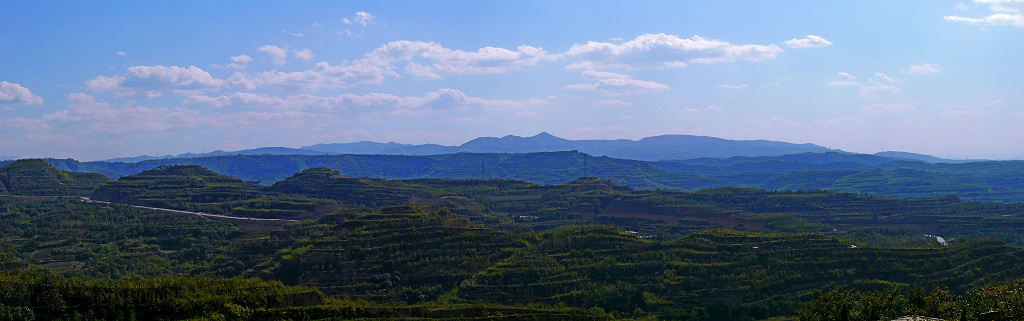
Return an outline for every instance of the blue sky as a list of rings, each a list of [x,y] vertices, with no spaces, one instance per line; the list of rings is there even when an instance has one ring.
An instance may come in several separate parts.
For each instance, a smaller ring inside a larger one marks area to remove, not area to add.
[[[76,158],[82,160],[275,146],[298,147],[321,143],[370,141],[457,145],[479,136],[531,136],[544,131],[568,139],[634,139],[663,134],[693,134],[735,139],[763,139],[814,144],[856,152],[898,150],[958,158],[1024,158],[1024,16],[1024,0],[983,0],[970,2],[925,0],[919,1],[716,1],[712,2],[510,1],[244,1],[111,2],[21,1],[7,3],[0,15],[0,156]]]

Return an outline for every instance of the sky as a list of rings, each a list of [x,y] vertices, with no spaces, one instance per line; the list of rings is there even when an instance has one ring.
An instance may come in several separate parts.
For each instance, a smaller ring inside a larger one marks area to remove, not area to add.
[[[95,160],[133,156],[366,141],[457,145],[477,137],[530,136],[545,132],[567,139],[637,139],[666,133],[807,143],[854,152],[906,151],[952,158],[1024,159],[1024,0],[918,1],[588,1],[8,1],[0,13],[0,157],[47,157]]]

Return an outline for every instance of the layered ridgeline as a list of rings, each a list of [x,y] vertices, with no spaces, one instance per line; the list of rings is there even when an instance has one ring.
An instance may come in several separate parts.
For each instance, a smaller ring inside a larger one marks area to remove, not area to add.
[[[126,176],[99,186],[91,196],[92,200],[151,207],[166,208],[187,211],[196,211],[211,214],[222,214],[249,218],[300,219],[323,213],[338,208],[334,201],[322,199],[313,199],[303,195],[283,196],[279,195],[269,198],[266,192],[271,190],[253,182],[219,174],[197,165],[180,165],[176,166],[159,167],[137,174]]]
[[[575,150],[592,155],[628,159],[652,161],[667,159],[686,159],[706,157],[723,158],[738,156],[770,156],[800,153],[816,153],[832,151],[828,148],[812,144],[799,144],[762,140],[731,140],[712,137],[684,135],[666,135],[650,137],[634,141],[626,139],[612,140],[568,140],[545,133],[529,137],[510,135],[503,137],[480,137],[458,146],[449,146],[434,144],[411,145],[391,142],[383,143],[364,141],[353,143],[340,143],[318,144],[301,148],[269,147],[235,151],[216,151],[199,154],[190,153],[157,157],[144,156],[110,159],[109,162],[134,162],[166,158],[187,158],[238,155],[262,155],[266,154],[283,155],[362,154],[373,155],[435,155],[461,153],[525,153],[570,151]]]
[[[867,228],[897,227],[950,238],[994,237],[1004,241],[1024,244],[1024,238],[1015,230],[1024,225],[1024,204],[991,204],[966,201],[952,196],[902,199],[816,190],[771,191],[742,188],[714,188],[690,192],[666,190],[635,190],[604,179],[586,177],[563,184],[540,185],[514,180],[436,179],[393,180],[348,177],[328,168],[310,168],[267,187],[222,175],[195,165],[183,165],[157,168],[103,184],[91,195],[94,200],[248,218],[291,219],[314,219],[339,208],[370,210],[388,206],[411,204],[446,208],[476,223],[495,228],[515,230],[545,231],[578,224],[613,224],[648,237],[671,239],[708,228],[727,227],[766,232],[852,232]],[[850,235],[857,240],[881,237],[872,233]],[[901,235],[907,231],[889,231]]]
[[[40,159],[24,159],[9,163],[0,167],[0,194],[8,194],[30,196],[86,196],[91,194],[100,184],[110,180],[102,175],[94,173],[67,172],[56,168]]]
[[[159,307],[171,319],[225,316],[242,320],[257,319],[397,318],[598,319],[614,316],[693,320],[752,320],[794,315],[817,289],[832,283],[859,291],[907,290],[917,283],[929,289],[941,284],[957,294],[1018,278],[1024,273],[1024,248],[985,237],[1021,243],[1018,227],[1024,225],[1021,204],[981,204],[950,197],[896,199],[823,191],[770,191],[740,188],[716,188],[691,192],[634,190],[599,178],[582,178],[563,184],[541,185],[509,180],[476,180],[352,178],[326,168],[310,168],[267,187],[190,165],[159,168],[103,184],[92,195],[95,199],[205,211],[240,217],[296,218],[299,222],[236,220],[67,199],[0,197],[0,267],[21,279],[31,293],[26,301],[12,295],[3,305],[50,315],[58,313],[109,316],[137,301],[137,317]],[[145,280],[157,291],[163,285],[195,292],[196,300],[172,300],[125,288],[109,279],[159,277],[213,277],[175,281]],[[87,281],[40,280],[29,271],[41,268]],[[218,281],[225,277],[248,277],[270,281]],[[923,234],[941,235],[951,240],[946,246]],[[234,293],[215,301],[220,290]],[[308,299],[296,304],[291,293]]]
[[[425,156],[371,155],[245,155],[155,160],[132,163],[83,162],[51,159],[45,160],[62,170],[102,173],[113,179],[162,166],[193,164],[248,181],[257,181],[264,185],[270,185],[307,168],[324,167],[339,171],[344,176],[396,179],[434,178],[451,179],[502,179],[521,180],[536,184],[562,184],[583,176],[595,176],[636,189],[674,189],[690,191],[706,188],[731,186],[779,190],[816,189],[897,197],[928,197],[938,195],[954,195],[963,199],[991,202],[1024,202],[1024,161],[995,161],[960,163],[931,163],[870,155],[831,152],[755,157],[707,158],[652,162],[591,156],[577,152],[545,152],[520,154],[476,154],[466,153]]]

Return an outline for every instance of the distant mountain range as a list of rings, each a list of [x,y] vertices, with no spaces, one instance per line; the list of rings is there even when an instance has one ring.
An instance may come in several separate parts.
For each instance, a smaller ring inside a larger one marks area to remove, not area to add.
[[[239,155],[394,155],[420,156],[465,153],[504,153],[508,154],[565,151],[576,151],[594,156],[605,156],[622,159],[649,161],[694,159],[701,158],[759,157],[809,153],[846,152],[809,143],[801,144],[763,140],[733,140],[711,137],[687,135],[665,135],[649,137],[638,140],[619,139],[615,140],[568,140],[543,132],[534,136],[524,137],[509,135],[502,137],[480,137],[458,146],[450,146],[434,144],[405,144],[392,142],[384,143],[365,141],[350,143],[337,143],[317,144],[300,148],[268,147],[235,151],[215,151],[203,153],[187,153],[178,155],[125,157],[104,160],[108,162],[119,162],[132,163],[150,160],[209,157]],[[927,155],[892,151],[873,154],[889,159],[921,161],[931,163],[958,163],[966,161],[949,160]]]
[[[150,160],[132,163],[118,162],[80,162],[69,159],[49,159],[43,160],[61,170],[98,173],[113,179],[163,166],[180,165],[199,165],[218,173],[270,185],[308,168],[324,167],[339,171],[340,175],[351,177],[371,177],[393,179],[506,179],[526,181],[537,184],[562,184],[584,176],[608,179],[617,184],[637,189],[667,189],[690,190],[728,186],[758,188],[773,190],[801,190],[816,189],[897,197],[931,197],[937,195],[955,195],[961,198],[986,202],[1024,202],[1024,161],[977,161],[962,163],[931,163],[914,158],[933,159],[925,155],[896,153],[897,158],[876,155],[836,152],[791,154],[778,156],[738,156],[726,158],[696,158],[680,160],[646,161],[592,156],[579,152],[561,152],[511,153],[459,153],[423,156],[409,155],[363,155],[355,154],[333,155],[238,155]],[[1,167],[12,161],[0,161]]]
[[[615,158],[651,161],[678,159],[688,159],[704,157],[723,158],[738,156],[773,156],[798,153],[821,153],[835,150],[812,144],[799,144],[762,140],[732,140],[710,137],[686,135],[666,135],[650,137],[634,141],[625,139],[613,140],[567,140],[544,132],[534,136],[524,137],[509,135],[501,138],[489,137],[477,138],[458,146],[429,145],[413,145],[394,143],[381,143],[369,142],[322,144],[302,147],[303,150],[343,154],[435,155],[465,152],[476,153],[522,153],[568,151],[574,150],[596,156],[607,156]]]
[[[500,153],[509,154],[566,151],[576,151],[594,156],[605,156],[622,159],[650,161],[699,159],[704,158],[724,160],[733,157],[765,157],[812,153],[819,154],[833,153],[853,154],[809,143],[801,144],[763,140],[731,140],[712,137],[685,135],[665,135],[649,137],[638,140],[619,139],[615,140],[568,140],[543,132],[534,136],[528,137],[509,135],[500,138],[492,137],[480,137],[458,146],[431,144],[412,145],[392,142],[382,143],[367,141],[348,143],[317,144],[299,148],[267,147],[235,151],[216,151],[201,153],[188,153],[176,155],[126,157],[103,160],[109,162],[135,163],[152,160],[192,158],[243,155],[395,155],[418,156],[464,153]],[[961,163],[969,161],[944,159],[928,155],[893,151],[872,154],[888,160],[906,160],[933,163]]]
[[[329,154],[325,152],[281,147],[265,147],[261,148],[233,151],[226,151],[218,150],[206,153],[188,153],[176,155],[154,156],[145,155],[133,157],[128,157],[109,159],[103,161],[110,162],[117,162],[132,163],[150,160],[165,159],[190,158],[210,157],[236,155],[318,155]]]

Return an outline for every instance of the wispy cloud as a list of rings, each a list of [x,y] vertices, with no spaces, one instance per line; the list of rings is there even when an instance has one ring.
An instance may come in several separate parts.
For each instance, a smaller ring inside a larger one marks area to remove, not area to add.
[[[313,58],[313,54],[311,50],[307,49],[303,49],[295,52],[293,55],[297,58],[304,60],[309,60]]]
[[[834,81],[827,84],[829,86],[837,87],[848,86],[856,86],[860,85],[860,83],[851,81]]]
[[[840,126],[844,126],[852,124],[864,124],[865,122],[860,119],[849,117],[841,117],[827,120],[817,119],[812,121],[811,123],[818,126],[832,128]]]
[[[538,99],[516,100],[495,100],[468,96],[461,91],[453,89],[441,89],[422,96],[412,96],[402,97],[390,94],[378,93],[370,93],[362,95],[352,94],[343,94],[335,96],[320,96],[309,94],[303,94],[280,97],[262,94],[244,93],[234,93],[229,95],[211,96],[198,95],[189,97],[185,102],[186,106],[203,108],[222,109],[233,106],[251,110],[263,110],[281,112],[292,112],[318,114],[340,114],[350,117],[376,113],[407,114],[417,115],[434,113],[445,110],[470,109],[476,108],[497,111],[509,111],[513,112],[531,109],[545,105],[546,101]]]
[[[101,76],[85,82],[92,90],[113,91],[122,96],[129,96],[144,92],[152,96],[160,96],[158,91],[167,90],[179,92],[198,90],[214,90],[222,88],[224,81],[216,78],[200,68],[193,66],[186,67],[172,66],[134,66],[128,68],[126,74],[109,77]]]
[[[242,64],[246,64],[252,61],[254,59],[247,55],[242,54],[244,55],[233,56],[229,58],[233,61],[233,62]]]
[[[809,35],[805,38],[801,39],[793,39],[785,41],[784,43],[791,48],[815,48],[831,46],[833,43],[819,36]]]
[[[287,53],[285,49],[281,47],[274,45],[265,45],[257,49],[257,51],[264,52],[268,54],[273,60],[275,64],[286,64]]]
[[[1007,26],[1024,27],[1024,1],[1018,0],[974,0],[973,2],[977,4],[987,5],[991,14],[979,17],[945,16],[944,19],[953,22],[958,22],[989,26]]]
[[[914,104],[869,104],[861,107],[861,111],[870,113],[877,112],[892,112],[897,111],[912,110],[916,108]]]
[[[904,68],[904,72],[911,74],[919,74],[936,73],[941,71],[942,67],[938,65],[930,64],[926,63],[922,65],[912,65],[905,69]]]
[[[621,45],[612,43],[591,41],[585,44],[573,45],[565,54],[580,60],[580,62],[571,64],[566,68],[575,69],[616,69],[620,68],[637,69],[658,69],[680,67],[693,63],[710,63],[742,59],[755,61],[774,58],[784,50],[775,45],[736,45],[723,41],[706,39],[697,36],[687,39],[662,33],[642,35]]]
[[[634,105],[632,103],[620,100],[610,99],[605,99],[601,100],[598,100],[594,101],[594,105],[601,106],[630,106]]]
[[[591,70],[586,70],[581,73],[586,78],[597,82],[591,83],[575,84],[566,86],[566,89],[583,90],[598,90],[611,97],[632,94],[658,92],[670,89],[667,85],[661,84],[654,82],[634,79],[629,75]]]
[[[941,116],[945,118],[956,119],[972,119],[972,120],[981,118],[982,116],[986,114],[985,111],[965,109],[960,109],[946,108],[941,111]]]
[[[861,86],[859,91],[862,96],[867,97],[874,97],[882,93],[888,93],[893,94],[900,93],[901,89],[893,85],[885,84],[875,80],[876,79],[871,79],[867,85]]]
[[[712,105],[701,109],[689,107],[685,107],[680,110],[685,113],[698,114],[705,112],[714,112],[721,111],[723,107]]]
[[[346,24],[358,24],[364,26],[364,27],[368,25],[373,23],[375,17],[369,13],[365,12],[357,12],[350,18],[343,18],[342,22]]]
[[[721,84],[716,86],[716,87],[730,89],[739,89],[746,88],[749,86],[745,84]]]
[[[878,72],[876,73],[875,74],[875,78],[882,81],[889,83],[892,83],[896,81],[896,80],[888,76],[883,73],[879,72]]]

